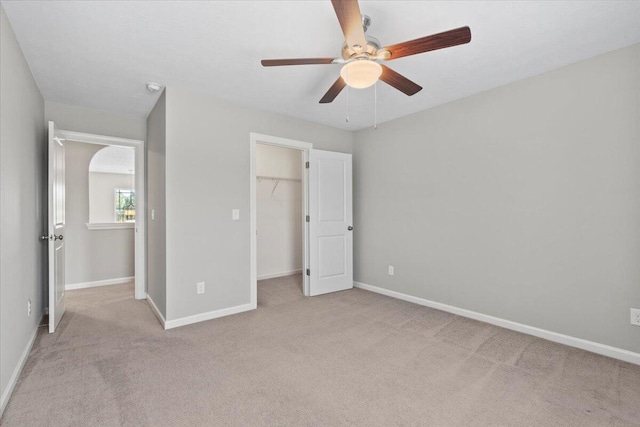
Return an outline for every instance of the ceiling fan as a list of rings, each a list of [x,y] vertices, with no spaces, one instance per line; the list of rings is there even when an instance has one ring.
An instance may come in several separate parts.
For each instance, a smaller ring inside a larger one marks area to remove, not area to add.
[[[355,88],[365,88],[373,85],[379,79],[409,96],[421,91],[422,87],[379,62],[388,61],[412,55],[468,43],[471,39],[470,27],[463,27],[401,43],[389,46],[383,47],[376,38],[364,35],[372,20],[366,15],[362,15],[357,0],[332,0],[332,4],[345,37],[341,58],[310,58],[288,59],[272,59],[262,60],[261,64],[265,67],[291,65],[324,64],[344,64],[339,77],[320,101],[320,103],[329,103],[333,101],[346,85]]]

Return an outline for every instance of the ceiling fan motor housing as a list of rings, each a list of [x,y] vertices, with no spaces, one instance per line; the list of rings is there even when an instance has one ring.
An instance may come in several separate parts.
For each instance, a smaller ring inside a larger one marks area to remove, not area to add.
[[[382,47],[378,39],[374,37],[369,35],[365,35],[367,42],[367,46],[363,49],[353,49],[345,42],[342,48],[342,58],[345,60],[354,59],[360,56],[373,57],[370,59],[375,59],[377,56],[377,51]]]

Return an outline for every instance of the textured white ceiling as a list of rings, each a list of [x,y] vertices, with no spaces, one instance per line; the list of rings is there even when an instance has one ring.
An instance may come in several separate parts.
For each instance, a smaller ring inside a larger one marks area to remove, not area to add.
[[[107,146],[94,154],[90,163],[89,168],[89,172],[128,174],[134,174],[135,170],[135,157],[134,150],[131,148],[115,146]]]
[[[343,92],[332,104],[319,105],[318,101],[339,75],[340,65],[314,65],[262,68],[259,61],[264,58],[315,57],[339,57],[343,36],[329,0],[317,1],[181,1],[1,1],[10,20],[44,97],[49,100],[144,116],[149,113],[157,97],[146,92],[145,83],[154,80],[164,85],[186,87],[241,104],[352,130],[370,126],[374,123],[374,88],[349,91],[349,123],[344,122],[347,112],[347,93]],[[424,87],[416,96],[408,97],[382,83],[378,85],[378,119],[379,123],[553,69],[612,50],[640,42],[640,1],[442,1],[361,1],[361,11],[373,18],[369,33],[388,45],[466,25],[471,26],[472,40],[470,44],[391,61],[388,65]]]

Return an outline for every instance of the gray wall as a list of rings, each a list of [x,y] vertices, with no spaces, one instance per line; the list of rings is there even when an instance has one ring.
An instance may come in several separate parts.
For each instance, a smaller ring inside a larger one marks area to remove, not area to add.
[[[254,132],[311,142],[315,148],[346,152],[351,152],[353,139],[352,133],[305,121],[243,107],[178,88],[168,88],[166,103],[166,201],[167,319],[171,320],[214,310],[250,303],[249,134]],[[206,281],[206,294],[196,295],[197,281]],[[231,213],[234,208],[240,209],[240,221],[232,221]],[[156,208],[150,200],[149,208]]]
[[[4,9],[0,7],[0,233],[0,390],[4,398],[11,377],[18,366],[19,360],[36,330],[43,312],[44,265],[46,245],[38,239],[46,230],[43,207],[46,196],[43,185],[46,167],[45,159],[46,149],[44,121],[44,102],[5,14]],[[27,315],[27,299],[32,301],[32,315]],[[7,400],[2,400],[0,410],[0,416]]]
[[[166,231],[165,198],[166,189],[165,180],[166,106],[166,92],[163,92],[147,119],[147,141],[146,145],[147,153],[147,267],[147,292],[162,314],[166,319]],[[152,220],[151,212],[153,208],[156,213],[155,220]]]
[[[135,276],[134,264],[134,229],[89,230],[86,225],[89,221],[89,164],[94,154],[105,146],[100,145],[66,141],[65,146],[65,180],[66,194],[65,231],[66,245],[65,262],[66,284],[74,284]]]
[[[90,108],[47,101],[45,103],[45,117],[46,121],[53,120],[59,129],[109,136],[134,139],[145,140],[146,134],[146,122],[145,118],[119,114]]]
[[[88,187],[89,197],[89,222],[94,223],[114,223],[116,214],[115,209],[116,200],[115,195],[116,190],[135,190],[135,174],[94,172],[90,170]],[[128,226],[133,226],[133,223],[129,223]]]
[[[377,129],[357,132],[354,145],[355,280],[380,287],[640,353],[640,328],[630,325],[630,307],[640,308],[640,44],[380,125]],[[395,265],[395,276],[387,276],[387,265]]]

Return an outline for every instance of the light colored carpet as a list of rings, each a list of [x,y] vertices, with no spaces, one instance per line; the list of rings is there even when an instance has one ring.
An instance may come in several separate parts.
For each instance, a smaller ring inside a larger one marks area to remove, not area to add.
[[[301,297],[299,276],[260,282],[258,310],[163,332],[146,302],[134,301],[132,284],[68,292],[68,310],[57,333],[50,335],[42,328],[1,423],[14,426],[132,426],[279,425],[335,426],[342,425],[384,426],[399,425],[463,426],[475,425],[558,426],[618,425],[640,424],[640,367],[438,311],[356,289],[312,298]]]

